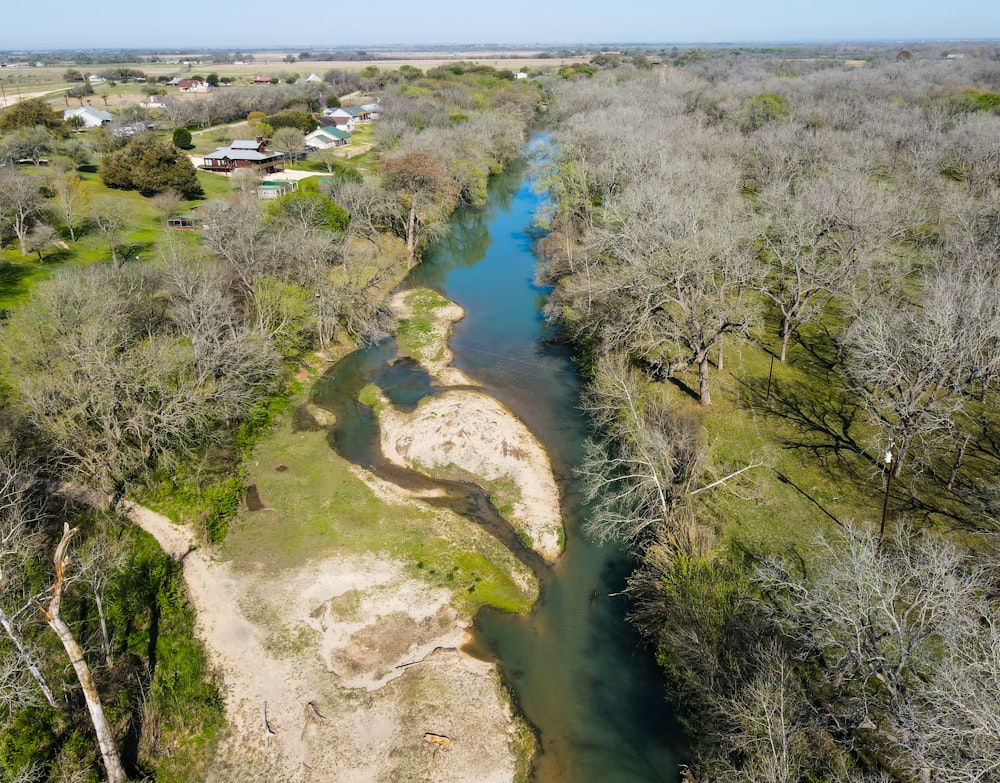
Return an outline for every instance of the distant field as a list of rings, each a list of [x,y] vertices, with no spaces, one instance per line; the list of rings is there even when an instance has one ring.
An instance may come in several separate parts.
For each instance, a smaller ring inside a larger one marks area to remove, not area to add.
[[[76,65],[69,63],[37,67],[0,68],[0,108],[28,98],[49,96],[54,108],[78,107],[82,101],[64,96],[63,91],[73,85],[63,79],[66,70],[73,69],[86,74],[96,73],[112,67],[128,67],[143,70],[149,77],[201,75],[212,73],[237,79],[233,86],[241,86],[256,76],[265,75],[282,79],[297,75],[302,78],[313,72],[321,76],[331,68],[357,72],[371,65],[385,71],[408,65],[425,70],[458,62],[472,62],[515,71],[525,68],[535,71],[588,61],[591,55],[562,58],[538,58],[536,50],[527,52],[478,51],[474,52],[458,51],[450,55],[439,52],[401,52],[392,58],[363,61],[323,60],[303,60],[292,63],[282,62],[287,52],[253,52],[254,62],[237,65],[206,62],[189,66],[178,63],[154,62],[139,60],[135,62],[97,65]],[[88,96],[83,100],[97,108],[115,109],[122,105],[135,103],[143,85],[134,83],[113,88],[95,84],[95,95]],[[182,94],[172,90],[173,96],[183,99],[197,99],[199,95]],[[177,55],[178,60],[191,59],[198,55]]]

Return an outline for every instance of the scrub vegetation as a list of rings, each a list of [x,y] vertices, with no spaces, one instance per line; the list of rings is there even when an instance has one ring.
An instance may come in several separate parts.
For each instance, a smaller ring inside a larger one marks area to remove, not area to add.
[[[987,50],[956,57],[911,52],[847,64],[837,58],[799,59],[741,52],[714,53],[650,72],[618,61],[568,73],[553,90],[553,132],[558,156],[542,175],[554,199],[541,217],[549,316],[577,346],[589,382],[584,404],[595,424],[581,472],[590,490],[592,535],[627,543],[640,562],[629,583],[634,619],[654,648],[692,739],[691,781],[950,781],[991,779],[1000,756],[997,609],[997,372],[1000,367],[1000,233],[997,220],[1000,60]]]

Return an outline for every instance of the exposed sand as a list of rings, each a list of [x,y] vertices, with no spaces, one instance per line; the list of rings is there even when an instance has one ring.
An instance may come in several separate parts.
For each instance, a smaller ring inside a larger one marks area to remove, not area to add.
[[[436,396],[425,400],[411,414],[396,410],[383,396],[378,413],[383,454],[392,462],[431,475],[469,474],[483,480],[484,488],[496,490],[494,501],[510,503],[504,516],[529,540],[532,547],[550,562],[559,556],[562,525],[559,495],[547,453],[527,427],[508,409],[488,394],[471,389],[445,389]],[[446,344],[452,326],[465,315],[458,305],[449,303],[433,310],[434,319],[430,339],[421,346],[414,356],[436,380],[440,387],[473,385],[469,378],[449,364],[453,358]],[[414,313],[406,301],[415,291],[404,291],[395,295],[389,303],[400,320],[412,317]]]
[[[449,606],[450,594],[405,576],[402,565],[385,556],[341,556],[272,575],[234,573],[229,564],[214,561],[196,547],[190,532],[151,510],[126,501],[124,513],[156,538],[166,552],[183,560],[185,580],[198,617],[198,630],[223,681],[229,730],[208,781],[380,781],[421,780],[507,783],[515,777],[517,726],[493,665],[475,659],[459,650],[466,637],[465,624]]]

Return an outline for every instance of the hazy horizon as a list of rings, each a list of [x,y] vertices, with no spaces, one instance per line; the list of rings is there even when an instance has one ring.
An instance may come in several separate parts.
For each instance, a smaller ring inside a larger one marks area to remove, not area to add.
[[[418,7],[398,0],[380,0],[363,12],[354,8],[341,12],[338,7],[298,10],[287,14],[275,13],[265,0],[220,0],[203,6],[198,14],[185,8],[176,15],[144,13],[125,0],[100,0],[87,6],[85,15],[72,0],[37,0],[8,8],[0,35],[0,51],[118,49],[133,50],[338,48],[444,46],[476,46],[472,42],[487,39],[499,46],[530,47],[613,44],[628,45],[780,45],[803,44],[977,41],[1000,40],[1000,4],[992,0],[953,0],[947,8],[938,0],[853,0],[807,7],[795,0],[764,0],[753,4],[732,0],[695,5],[668,0],[652,8],[643,0],[621,0],[613,5],[595,0],[577,0],[571,8],[555,0],[515,0],[493,7],[474,7],[458,0],[428,0]]]

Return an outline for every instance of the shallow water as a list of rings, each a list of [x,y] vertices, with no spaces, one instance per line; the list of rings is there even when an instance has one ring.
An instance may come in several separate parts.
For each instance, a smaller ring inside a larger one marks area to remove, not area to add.
[[[596,545],[582,536],[579,529],[585,514],[572,470],[579,460],[586,425],[578,410],[579,381],[566,348],[552,344],[540,312],[546,293],[532,284],[536,262],[528,229],[540,199],[523,168],[492,179],[488,204],[481,210],[462,210],[453,217],[453,231],[411,274],[404,287],[432,287],[463,307],[467,316],[455,326],[451,344],[457,366],[513,410],[532,430],[548,450],[563,497],[566,551],[551,570],[536,562],[531,565],[543,580],[543,598],[529,617],[483,611],[477,620],[477,648],[491,650],[523,713],[538,731],[542,750],[534,777],[538,783],[598,783],[676,781],[685,744],[667,703],[661,677],[648,650],[625,619],[627,599],[620,595],[630,564],[615,548]],[[370,412],[352,399],[368,379],[380,384],[397,406],[411,406],[432,388],[425,373],[395,358],[395,346],[389,341],[344,359],[317,390],[316,401],[338,408],[338,422],[354,421],[352,428],[338,427],[333,445],[346,457],[406,486],[433,481],[384,464],[374,442],[376,426]],[[492,530],[494,511],[486,499],[463,487],[448,486],[450,498],[443,501],[474,515],[503,540],[503,530]]]

